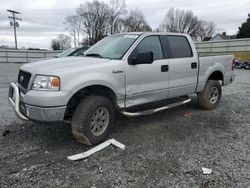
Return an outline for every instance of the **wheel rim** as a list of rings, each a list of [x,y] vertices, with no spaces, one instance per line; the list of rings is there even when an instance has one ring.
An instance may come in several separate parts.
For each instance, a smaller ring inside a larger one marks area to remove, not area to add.
[[[94,136],[99,136],[104,133],[108,126],[109,122],[109,112],[107,108],[105,107],[98,107],[94,112],[91,118],[91,131]]]
[[[218,101],[219,93],[218,88],[217,87],[213,87],[211,90],[209,97],[209,99],[210,103],[214,104],[215,103]]]

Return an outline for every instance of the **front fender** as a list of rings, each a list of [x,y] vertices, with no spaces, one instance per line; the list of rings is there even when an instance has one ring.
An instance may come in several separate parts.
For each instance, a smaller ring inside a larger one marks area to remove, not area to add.
[[[108,75],[110,74],[100,73],[87,73],[89,74],[85,74],[77,76],[72,79],[64,85],[65,90],[68,90],[68,87],[71,91],[72,95],[70,98],[77,92],[80,90],[89,86],[99,85],[107,87],[113,91],[118,99],[118,106],[121,102],[120,103],[119,101],[122,101],[123,103],[125,96],[125,81],[123,73],[122,74]]]

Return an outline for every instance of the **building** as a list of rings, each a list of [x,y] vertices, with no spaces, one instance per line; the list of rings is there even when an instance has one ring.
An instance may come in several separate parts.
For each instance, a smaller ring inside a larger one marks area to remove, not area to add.
[[[217,34],[208,41],[216,41],[225,40],[236,39],[237,38],[236,35],[226,35],[226,32],[221,33],[223,34]]]

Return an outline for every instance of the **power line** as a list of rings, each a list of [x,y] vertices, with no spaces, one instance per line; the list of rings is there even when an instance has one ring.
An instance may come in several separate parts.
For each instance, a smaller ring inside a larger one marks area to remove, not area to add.
[[[21,21],[22,19],[18,17],[16,17],[16,14],[20,14],[22,13],[12,10],[6,10],[12,14],[12,16],[7,17],[11,20],[13,21],[10,22],[10,26],[13,27],[14,31],[15,43],[15,47],[17,50],[17,42],[16,31],[16,27],[19,27],[19,23],[15,20],[19,20]]]

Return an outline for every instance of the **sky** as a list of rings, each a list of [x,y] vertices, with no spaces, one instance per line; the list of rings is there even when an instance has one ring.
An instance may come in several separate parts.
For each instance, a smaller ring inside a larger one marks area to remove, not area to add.
[[[20,22],[20,26],[17,30],[17,35],[18,47],[28,47],[49,49],[51,39],[55,38],[58,34],[63,33],[67,34],[63,23],[66,16],[74,14],[77,7],[88,0],[0,0],[0,46],[3,45],[14,46],[14,34],[13,29],[9,25],[9,19],[10,13],[5,10],[9,9],[21,12],[18,16],[22,18]],[[250,5],[249,0],[211,0],[207,1],[203,0],[126,0],[127,9],[133,9],[138,8],[142,10],[150,26],[154,29],[160,25],[167,11],[171,8],[177,8],[185,10],[191,10],[200,19],[208,21],[212,21],[216,24],[218,33],[226,32],[228,35],[236,34],[241,23],[245,22],[247,18],[247,14],[250,13]],[[109,0],[100,0],[108,4]]]

